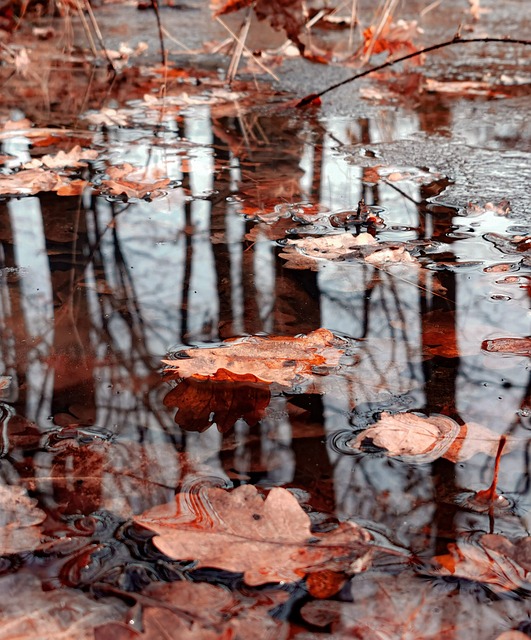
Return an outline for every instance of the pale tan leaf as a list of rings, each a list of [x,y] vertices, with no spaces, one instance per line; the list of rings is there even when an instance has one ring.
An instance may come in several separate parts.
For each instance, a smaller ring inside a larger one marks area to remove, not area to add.
[[[350,447],[362,451],[367,444],[375,445],[385,451],[387,455],[400,458],[411,463],[426,463],[442,457],[454,462],[467,460],[479,453],[495,457],[500,441],[500,435],[472,421],[461,426],[449,417],[437,414],[433,414],[427,417],[407,412],[395,414],[383,412],[377,422],[358,434],[350,443]],[[514,449],[517,442],[509,438],[503,452],[505,454]]]
[[[244,574],[245,581],[252,586],[271,582],[294,582],[318,567],[323,568],[340,564],[345,568],[357,557],[365,553],[370,536],[365,530],[352,523],[346,523],[328,534],[311,534],[310,519],[290,492],[282,488],[272,488],[265,500],[253,485],[243,485],[231,492],[218,488],[207,488],[195,494],[178,494],[174,503],[157,507],[135,518],[136,522],[159,535],[153,540],[158,549],[174,559],[197,561],[199,567],[213,567]]]

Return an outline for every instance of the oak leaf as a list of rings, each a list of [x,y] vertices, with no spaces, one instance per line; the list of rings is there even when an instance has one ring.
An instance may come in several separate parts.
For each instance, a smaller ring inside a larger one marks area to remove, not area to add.
[[[346,341],[335,337],[329,330],[322,328],[301,337],[286,337],[274,336],[264,337],[252,336],[226,341],[218,347],[190,349],[179,352],[179,359],[162,360],[182,378],[194,377],[198,379],[225,380],[228,372],[234,376],[234,380],[248,380],[245,376],[251,375],[256,377],[257,381],[269,384],[275,384],[284,389],[291,389],[298,384],[319,386],[319,379],[334,371],[345,352]]]
[[[367,553],[370,536],[363,528],[349,522],[326,534],[311,534],[310,519],[290,492],[282,488],[273,488],[264,500],[254,485],[243,485],[231,492],[218,488],[204,489],[195,494],[178,494],[174,503],[156,507],[135,518],[137,523],[158,534],[153,541],[161,552],[174,559],[197,561],[198,567],[212,567],[244,574],[245,583],[255,586],[271,582],[292,582],[301,579],[305,574],[324,569],[348,568],[354,559]]]
[[[87,160],[95,160],[99,155],[96,150],[84,149],[77,145],[67,152],[60,150],[56,155],[45,155],[38,159],[34,158],[31,162],[25,164],[23,168],[35,168],[44,166],[49,169],[62,169],[67,167],[78,168],[87,166]]]

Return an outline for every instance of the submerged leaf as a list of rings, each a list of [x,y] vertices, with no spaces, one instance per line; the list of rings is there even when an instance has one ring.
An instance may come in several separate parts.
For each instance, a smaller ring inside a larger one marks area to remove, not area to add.
[[[497,592],[510,591],[524,587],[529,588],[531,584],[531,575],[529,571],[508,555],[493,548],[489,548],[482,539],[478,544],[468,543],[460,540],[456,543],[448,543],[448,554],[436,556],[434,560],[441,566],[432,573],[437,575],[461,578],[481,583]],[[483,536],[487,545],[489,536]]]
[[[81,592],[65,588],[53,591],[43,591],[39,580],[35,577],[22,573],[17,573],[0,578],[0,589],[3,596],[0,601],[0,640],[30,640],[34,639],[45,640],[94,640],[94,628],[116,619],[122,619],[126,609],[125,605],[114,599],[103,602],[93,600]]]
[[[136,522],[158,534],[153,541],[159,550],[174,559],[197,561],[199,567],[211,567],[242,573],[248,585],[260,585],[268,582],[297,581],[308,573],[319,569],[348,568],[354,559],[366,553],[370,539],[368,532],[351,522],[343,524],[327,534],[311,534],[310,519],[290,492],[282,488],[273,488],[264,499],[253,485],[243,485],[231,492],[218,488],[205,489],[196,494],[178,494],[175,503],[156,507],[135,518]]]
[[[306,621],[321,628],[330,627],[332,635],[316,634],[315,638],[331,637],[335,639],[392,640],[469,640],[473,638],[494,638],[495,634],[512,627],[516,621],[527,618],[530,608],[525,602],[509,600],[483,602],[474,594],[447,589],[405,570],[398,575],[372,573],[369,580],[366,573],[353,578],[351,586],[352,602],[328,601],[316,601],[307,603],[302,607],[301,614]]]
[[[0,555],[12,554],[27,550],[34,550],[41,542],[41,532],[38,526],[46,517],[45,513],[36,506],[37,500],[28,497],[24,489],[16,486],[0,485]]]

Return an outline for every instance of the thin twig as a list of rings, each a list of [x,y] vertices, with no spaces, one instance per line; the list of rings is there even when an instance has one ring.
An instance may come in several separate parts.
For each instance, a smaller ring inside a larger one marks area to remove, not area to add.
[[[325,89],[317,93],[310,94],[299,101],[296,105],[298,107],[303,107],[333,90],[372,73],[392,66],[398,63],[439,49],[458,44],[465,44],[482,42],[483,43],[496,42],[510,44],[514,44],[531,45],[531,40],[494,37],[472,38],[461,38],[458,34],[451,40],[436,44],[398,58],[391,60],[350,77],[332,85]]]
[[[163,33],[161,21],[160,17],[159,6],[158,0],[151,0],[152,7],[155,13],[158,29],[159,38],[161,50],[162,65],[165,67],[167,63],[167,60]]]

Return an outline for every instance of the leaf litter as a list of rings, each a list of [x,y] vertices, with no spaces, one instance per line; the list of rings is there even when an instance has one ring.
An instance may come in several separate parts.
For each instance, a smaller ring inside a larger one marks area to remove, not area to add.
[[[278,487],[259,491],[244,487],[187,491],[186,466],[194,461],[188,454],[176,460],[172,445],[165,454],[161,443],[92,442],[81,446],[80,442],[93,437],[89,431],[68,425],[68,413],[56,413],[58,429],[56,442],[49,434],[42,435],[49,448],[50,459],[40,450],[35,470],[39,480],[27,479],[28,490],[54,506],[51,512],[60,518],[86,506],[105,507],[126,517],[149,509],[136,519],[144,531],[158,527],[155,543],[180,558],[191,556],[201,567],[198,574],[186,573],[183,582],[153,583],[146,587],[135,585],[136,592],[119,593],[123,600],[111,614],[95,605],[112,603],[110,599],[75,601],[77,591],[62,588],[61,597],[77,607],[77,613],[86,605],[90,612],[91,604],[101,612],[97,625],[90,616],[85,630],[83,617],[72,626],[54,612],[51,618],[45,617],[44,630],[39,626],[40,637],[74,637],[127,637],[159,637],[163,630],[172,629],[182,638],[247,638],[254,635],[284,637],[291,635],[290,625],[284,621],[288,608],[284,609],[283,619],[271,617],[272,608],[283,605],[293,592],[272,589],[250,591],[246,585],[242,590],[232,575],[229,589],[204,583],[188,582],[197,579],[212,579],[208,562],[220,565],[215,578],[221,585],[225,579],[224,570],[244,574],[250,582],[263,588],[264,577],[275,582],[288,579],[298,583],[293,589],[307,589],[304,597],[327,598],[323,604],[312,602],[303,606],[303,619],[319,627],[324,618],[327,637],[379,637],[383,632],[392,637],[414,633],[415,637],[471,637],[467,635],[485,629],[490,633],[520,633],[514,630],[518,624],[524,624],[527,612],[520,602],[496,601],[489,609],[478,605],[477,600],[460,594],[459,604],[467,604],[468,619],[456,621],[453,616],[457,599],[449,586],[454,582],[490,588],[498,594],[525,588],[527,576],[522,574],[529,538],[491,541],[482,538],[478,546],[461,541],[433,559],[433,567],[423,572],[421,581],[417,573],[402,571],[399,576],[388,570],[381,580],[373,564],[372,551],[376,549],[366,529],[350,520],[339,525],[328,514],[311,512],[304,522],[300,505],[289,497],[300,491],[301,477],[288,479],[295,487],[292,493]],[[332,429],[336,418],[354,411],[374,413],[393,392],[404,391],[403,397],[390,400],[414,406],[407,414],[383,413],[380,420],[365,430],[365,441],[360,439],[359,445],[388,451],[390,469],[394,459],[408,465],[408,473],[413,474],[416,463],[422,460],[432,462],[440,457],[452,462],[470,462],[477,454],[493,456],[499,439],[498,434],[468,420],[460,426],[448,417],[431,413],[425,418],[411,412],[422,404],[409,359],[392,353],[396,339],[363,337],[356,340],[341,338],[325,329],[319,329],[315,337],[308,331],[308,340],[276,335],[252,336],[224,342],[213,348],[186,349],[170,366],[179,384],[165,395],[167,409],[177,409],[176,421],[179,427],[166,423],[163,430],[173,442],[183,436],[181,430],[202,432],[215,425],[224,436],[239,422],[234,439],[235,460],[241,445],[242,429],[258,427],[253,437],[259,443],[277,410],[268,404],[279,389],[283,398],[300,395],[294,400],[307,408],[297,407],[302,414],[307,414],[307,436],[322,444],[325,438],[321,424],[312,424],[312,404],[321,402],[311,394],[326,392],[327,428]],[[413,274],[422,274],[425,265],[449,265],[448,270],[464,262],[436,258],[435,243],[380,240],[379,233],[386,225],[377,213],[371,222],[357,219],[353,212],[334,209],[328,212],[320,205],[279,205],[279,200],[300,197],[300,176],[295,171],[291,181],[278,181],[276,165],[272,177],[262,185],[269,198],[252,197],[252,186],[233,197],[242,199],[237,213],[257,223],[248,227],[246,239],[251,242],[283,241],[280,251],[283,263],[288,269],[317,271],[319,278],[324,272],[323,266],[339,276],[334,291],[346,290],[349,295],[364,289],[364,282],[356,284],[357,266],[368,267],[379,274],[365,291],[393,282],[387,276],[409,279],[421,290],[426,284],[422,277],[414,278]],[[75,147],[74,135],[57,133],[54,129],[31,130],[31,122],[26,121],[18,131],[34,145],[31,154],[34,158],[15,171],[7,170],[6,177],[13,180],[14,191],[5,190],[5,194],[28,195],[49,191],[64,195],[78,195],[88,188],[111,199],[136,200],[163,196],[170,185],[170,179],[156,171],[149,173],[132,165],[111,163],[105,174],[101,172],[102,163],[109,162],[105,150],[87,151],[87,142]],[[149,121],[167,133],[174,121],[180,126],[183,114],[196,108],[207,107],[219,118],[239,118],[246,107],[245,94],[225,89],[220,85],[201,94],[204,88],[188,89],[194,82],[193,78],[178,75],[179,69],[168,69],[187,86],[188,90],[168,99],[159,98],[154,90],[156,82],[145,88],[125,107],[93,109],[83,116],[87,126],[123,129]],[[456,315],[451,311],[425,313],[426,329],[423,335],[422,359],[432,358],[433,362],[424,362],[427,371],[433,364],[438,375],[440,360],[462,358],[464,364],[482,348],[484,352],[504,354],[508,360],[528,354],[526,338],[490,338],[491,335],[512,335],[508,330],[494,334],[489,328],[482,330],[477,343],[468,351],[455,338]],[[265,505],[272,496],[283,505],[289,503],[285,508],[285,520],[294,520],[292,529],[271,517],[270,528],[276,533],[285,531],[293,536],[292,546],[299,551],[284,562],[282,553],[277,567],[274,551],[253,554],[243,553],[242,559],[234,549],[234,557],[219,558],[215,543],[210,541],[200,549],[188,550],[186,546],[197,533],[201,536],[209,531],[215,536],[229,535],[222,525],[228,521],[234,528],[229,534],[241,539],[240,525],[249,524],[244,533],[253,532],[252,544],[262,544],[255,515],[269,515]],[[306,44],[306,34],[299,38],[302,25],[302,2],[255,4],[260,16],[273,20],[275,26],[292,31],[301,52],[309,57],[313,54]],[[411,51],[413,37],[419,35],[415,23],[388,21],[378,36],[373,32],[364,36],[366,53],[372,42],[375,53],[393,54],[399,46]],[[24,502],[22,512],[26,513],[31,532],[16,553],[34,560],[29,551],[36,549],[42,533],[41,509],[24,493],[15,497],[17,504]],[[424,180],[414,172],[380,168],[363,172],[362,183],[367,186],[381,186],[388,183],[414,182],[420,185]],[[516,258],[507,268],[516,267],[516,260],[526,256],[529,240],[525,232],[508,236],[491,234],[486,239]],[[338,531],[343,535],[344,530],[357,533],[345,537],[354,541],[337,548],[343,555],[332,559],[325,554],[324,559],[317,553]],[[210,479],[208,475],[220,472],[209,464],[210,451],[205,444],[213,433],[209,432],[201,442],[204,447],[200,458],[206,465],[197,464],[192,471],[202,470],[198,478]],[[242,470],[230,467],[228,477],[255,481],[254,472],[261,481],[264,466],[250,464]],[[17,610],[8,601],[2,612],[35,623],[31,607],[23,601]],[[96,542],[88,554],[79,559],[80,573],[89,573],[91,564],[101,551]],[[37,580],[34,585],[21,580],[23,592],[35,595],[36,603],[47,613],[47,604],[41,599]],[[403,331],[407,330],[407,320],[394,318],[381,330]],[[62,138],[72,143],[40,157],[36,149],[56,144]],[[181,149],[190,149],[186,140],[163,141],[164,134],[155,144],[165,148],[175,145]],[[501,203],[483,208],[501,217],[511,213]],[[242,6],[251,6],[249,2],[224,2],[220,12],[224,13]],[[479,82],[476,87],[463,83],[452,88],[470,94],[483,88]],[[100,284],[91,290],[102,292],[112,301],[114,288]],[[308,451],[303,435],[293,448],[297,456]],[[392,491],[379,487],[378,502],[383,506]],[[301,317],[287,314],[288,321],[283,328],[294,329]],[[142,538],[142,554],[154,553],[148,538]],[[28,72],[28,58],[21,55],[19,59],[20,72]],[[358,235],[346,233],[340,244],[334,245],[342,229],[355,230]],[[230,243],[229,235],[214,227],[212,234]],[[242,494],[247,495],[251,510],[244,508],[238,501]],[[240,141],[231,141],[231,151],[238,159]],[[4,160],[11,167],[17,167],[16,157],[6,154]],[[167,470],[175,463],[183,471],[171,477]],[[136,601],[135,608],[124,613],[123,602]],[[377,473],[367,472],[367,485],[373,480],[378,485]],[[84,583],[100,595],[101,583]],[[364,237],[355,226],[361,224],[370,232]],[[94,165],[98,165],[98,178],[94,182],[91,175]],[[429,288],[442,298],[445,293],[442,284],[440,289]],[[302,631],[301,638],[325,635]],[[136,627],[125,622],[136,618],[143,621]],[[452,86],[448,85],[429,89],[440,93]],[[176,500],[163,505],[175,491],[179,491]],[[152,566],[167,562],[158,554]],[[392,419],[396,420],[387,431],[380,428]],[[0,134],[2,140],[10,139],[8,128]],[[336,479],[338,496],[342,489],[338,472]],[[313,527],[307,523],[326,522],[324,527]],[[507,558],[519,566],[507,569]],[[221,127],[216,123],[217,132],[225,132],[226,121]],[[193,446],[195,434],[184,434],[190,436],[187,442]],[[191,516],[188,502],[198,508]],[[245,349],[230,351],[235,345],[245,345]],[[475,215],[474,207],[469,205],[467,215]],[[257,356],[263,351],[267,354],[262,363]],[[160,502],[163,506],[151,509],[152,502]],[[4,582],[4,590],[11,593],[12,587]],[[222,445],[229,450],[229,435]],[[503,454],[511,453],[510,440]],[[347,592],[351,587],[353,602],[344,602],[351,597]],[[326,491],[326,483],[322,482],[318,491]],[[326,235],[318,239],[319,226]],[[141,577],[140,562],[134,568]],[[327,344],[316,349],[316,343],[321,341]],[[75,491],[83,498],[71,499]],[[392,230],[387,230],[386,239],[393,236]],[[309,502],[321,499],[316,493]],[[337,599],[329,600],[346,587]],[[192,233],[190,224],[183,235]],[[55,603],[53,595],[44,599]],[[358,244],[352,245],[353,238],[359,238]],[[116,584],[108,573],[109,584]],[[158,522],[160,512],[167,515]],[[25,171],[42,170],[31,175]],[[240,335],[243,331],[233,331],[232,335]],[[219,513],[226,519],[220,524]],[[89,630],[92,623],[95,628],[94,634]],[[183,362],[192,361],[187,369]],[[469,265],[482,265],[480,260]],[[78,287],[91,287],[83,282]],[[273,5],[279,14],[273,15]],[[100,486],[105,497],[99,495]],[[263,482],[271,484],[270,477]],[[77,488],[72,492],[70,483]],[[342,401],[334,404],[338,396]],[[120,579],[126,581],[125,572]],[[218,518],[211,522],[214,513]],[[276,320],[282,317],[279,311]],[[383,523],[378,533],[384,530]],[[368,569],[368,573],[357,574]]]

